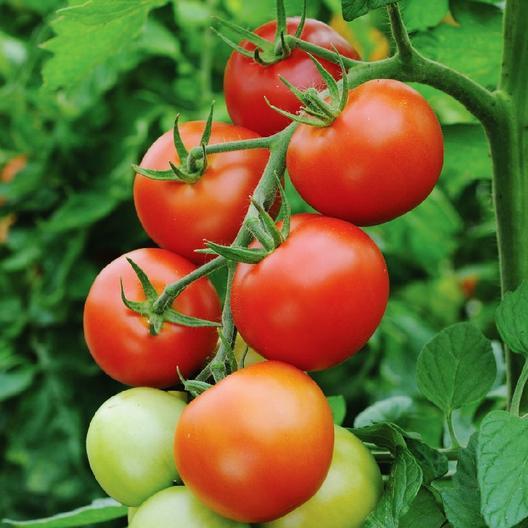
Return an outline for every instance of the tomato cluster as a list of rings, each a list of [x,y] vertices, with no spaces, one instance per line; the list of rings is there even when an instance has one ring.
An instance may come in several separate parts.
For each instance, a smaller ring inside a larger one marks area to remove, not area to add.
[[[340,113],[322,126],[300,124],[292,135],[285,162],[296,189],[320,214],[288,215],[274,226],[269,214],[257,207],[264,235],[253,227],[254,240],[243,253],[233,253],[233,273],[228,307],[240,335],[261,357],[254,364],[235,370],[209,387],[212,369],[192,385],[195,398],[187,405],[186,392],[164,391],[195,375],[224,343],[213,326],[221,324],[221,303],[213,286],[195,267],[213,258],[205,249],[231,245],[244,224],[252,196],[271,156],[266,148],[217,149],[207,154],[206,144],[257,145],[259,136],[280,132],[290,121],[267,106],[266,100],[291,113],[302,112],[300,104],[278,79],[283,75],[297,90],[319,88],[341,75],[341,69],[329,60],[317,64],[300,48],[285,50],[274,64],[262,64],[255,42],[243,42],[230,58],[225,73],[226,104],[234,123],[189,122],[160,137],[145,154],[134,182],[134,201],[139,219],[150,236],[161,248],[138,249],[118,258],[101,271],[88,294],[84,315],[85,337],[93,358],[108,375],[132,387],[106,401],[92,418],[87,437],[88,458],[95,477],[109,495],[130,507],[130,528],[172,527],[201,528],[241,527],[253,522],[264,528],[359,528],[378,501],[383,486],[379,469],[368,449],[350,432],[333,424],[331,410],[321,390],[304,371],[324,369],[339,364],[361,349],[379,325],[388,302],[389,280],[384,257],[373,240],[356,225],[378,224],[401,215],[425,199],[438,179],[444,155],[440,126],[428,104],[416,91],[397,81],[371,80],[346,93]],[[286,30],[318,46],[357,60],[358,54],[336,33],[322,22],[296,19],[287,19]],[[159,295],[165,285],[194,276],[161,307]],[[255,31],[259,38],[272,41],[278,25],[272,21]]]

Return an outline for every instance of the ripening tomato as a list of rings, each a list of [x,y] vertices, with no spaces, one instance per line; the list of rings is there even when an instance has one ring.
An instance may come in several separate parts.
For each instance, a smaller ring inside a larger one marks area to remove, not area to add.
[[[417,91],[401,82],[393,80],[372,80],[350,91],[346,107],[333,123],[328,127],[299,126],[292,137],[287,156],[287,168],[295,187],[306,201],[323,214],[347,220],[358,225],[374,225],[390,220],[414,208],[428,196],[438,180],[443,165],[443,139],[440,124],[428,103]]]
[[[97,364],[111,377],[125,384],[136,386],[166,387],[179,382],[178,367],[183,376],[187,377],[200,368],[206,359],[214,350],[217,340],[216,328],[210,327],[187,327],[171,323],[164,323],[159,334],[154,336],[149,333],[149,325],[145,317],[127,308],[122,302],[120,288],[120,278],[127,298],[133,301],[143,301],[145,296],[139,280],[125,257],[132,259],[149,277],[159,294],[166,284],[177,280],[194,270],[195,266],[182,257],[162,249],[149,248],[132,251],[113,261],[102,270],[94,281],[87,298],[84,310],[84,334],[89,349]],[[187,315],[213,321],[220,320],[220,302],[214,289],[208,279],[201,279],[190,285],[177,297],[172,306],[177,311]]]
[[[280,519],[264,524],[261,528],[361,528],[366,518],[375,507],[381,495],[383,487],[380,470],[373,456],[358,438],[344,428],[335,425],[335,441],[332,462],[327,476],[321,487],[313,497],[296,509]]]
[[[123,504],[130,506],[138,506],[149,497],[160,490],[169,487],[179,477],[172,456],[174,431],[181,414],[186,405],[179,397],[157,389],[141,387],[124,391],[108,399],[97,411],[91,421],[88,431],[86,442],[87,453],[90,465],[95,477],[106,493]]]
[[[385,261],[376,244],[358,227],[338,219],[309,214],[292,215],[289,238],[272,253],[256,264],[239,264],[235,273],[231,297],[231,304],[234,321],[243,339],[262,356],[290,363],[304,370],[319,370],[338,364],[359,350],[367,341],[377,327],[382,317],[388,300],[389,282]]]
[[[223,244],[230,244],[235,238],[249,205],[249,199],[261,176],[269,156],[268,149],[250,149],[207,155],[207,168],[198,181],[194,183],[152,180],[137,173],[134,184],[134,200],[137,213],[146,232],[159,246],[175,252],[196,263],[202,263],[211,257],[194,252],[204,246],[204,239]],[[169,131],[156,140],[146,153],[140,165],[143,169],[170,170],[169,161],[177,165],[179,161],[173,141],[173,132]],[[210,144],[256,138],[258,135],[244,128],[223,123],[213,123]],[[204,121],[185,122],[180,127],[180,134],[187,149],[199,146],[204,127]]]
[[[262,65],[234,50],[226,66],[224,77],[224,89],[227,108],[234,123],[246,127],[263,135],[270,135],[284,129],[291,121],[270,108],[263,97],[267,97],[270,103],[291,113],[297,113],[302,105],[293,93],[280,81],[279,76],[282,76],[299,89],[306,89],[312,87],[319,89],[325,88],[325,83],[316,67],[306,52],[300,49],[294,49],[288,57],[271,65]],[[303,40],[330,50],[336,49],[343,56],[358,60],[359,56],[354,48],[341,36],[325,23],[312,19],[307,19],[301,35]],[[259,27],[254,33],[272,42],[276,31],[276,21],[271,21]],[[318,58],[321,63],[336,80],[341,77],[340,65]],[[287,33],[294,34],[300,22],[300,17],[287,18]],[[255,50],[254,44],[245,41],[240,44],[244,49]]]
[[[175,459],[182,480],[205,505],[225,517],[244,522],[261,522],[277,518],[289,512],[310,498],[321,485],[327,473],[332,456],[334,432],[331,410],[321,390],[309,376],[290,365],[273,361],[267,361],[238,370],[192,401],[185,410],[176,429],[175,442]]]
[[[223,518],[207,508],[184,486],[174,486],[157,493],[151,497],[138,509],[134,513],[129,521],[129,528],[249,528],[248,525]]]

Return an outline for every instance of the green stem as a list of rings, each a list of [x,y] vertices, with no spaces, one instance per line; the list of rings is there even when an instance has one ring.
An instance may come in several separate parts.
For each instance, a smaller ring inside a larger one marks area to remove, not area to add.
[[[297,126],[293,123],[281,132],[275,135],[271,144],[270,157],[260,181],[253,194],[253,200],[249,208],[241,228],[232,245],[247,246],[252,238],[251,232],[246,227],[248,221],[258,215],[258,209],[253,205],[253,201],[267,209],[273,204],[277,192],[278,176],[283,174],[285,170],[287,149],[292,135]],[[228,374],[225,367],[227,355],[232,352],[236,331],[232,317],[230,302],[230,293],[234,272],[234,266],[230,265],[228,274],[227,293],[222,315],[222,330],[226,342],[232,346],[230,351],[222,341],[215,356],[196,378],[202,381],[206,380],[212,375],[217,382]]]
[[[457,438],[456,433],[454,427],[453,419],[453,415],[452,411],[450,411],[447,416],[447,424],[450,437],[452,446],[451,449],[456,449],[460,448],[460,444]]]
[[[374,457],[378,463],[394,463],[394,456],[391,452],[383,450],[379,450],[375,446],[371,453]],[[447,457],[448,460],[454,461],[458,460],[459,456],[460,448],[442,448],[437,450],[440,453]]]
[[[497,224],[497,234],[502,294],[515,289],[528,275],[528,105],[528,38],[526,34],[526,20],[528,20],[528,2],[524,0],[507,0],[504,23],[504,44],[501,77],[498,95],[503,108],[503,114],[498,126],[487,128],[494,166],[493,193]],[[509,397],[513,397],[512,393],[521,375],[523,364],[523,357],[506,351]]]
[[[272,205],[277,191],[277,180],[276,175],[281,175],[285,169],[286,151],[292,134],[297,125],[293,124],[273,136],[235,142],[222,143],[214,145],[207,145],[205,150],[209,153],[222,152],[240,149],[240,145],[244,148],[260,148],[264,145],[271,149],[269,161],[253,194],[253,200],[267,208]],[[199,279],[226,265],[226,260],[222,257],[217,257],[196,269],[192,272],[178,281],[168,284],[153,305],[154,312],[160,314],[166,309],[171,306],[174,300],[186,286]],[[257,209],[251,203],[241,228],[232,244],[245,246],[251,241],[251,233],[246,226],[247,220],[258,215]],[[191,156],[195,150],[202,152],[202,147],[191,150]]]
[[[205,150],[206,154],[212,154],[223,153],[233,151],[254,149],[265,148],[269,148],[273,143],[275,136],[271,136],[267,137],[261,137],[244,140],[205,145]],[[197,146],[190,150],[190,157],[197,159],[201,158],[203,154],[203,146]]]
[[[414,50],[407,31],[403,22],[399,6],[398,4],[390,4],[387,8],[390,21],[392,34],[396,45],[398,55],[404,64],[411,61]]]
[[[528,361],[524,360],[524,364],[519,378],[516,384],[515,390],[512,397],[511,401],[510,412],[516,416],[520,416],[520,407],[522,398],[526,384],[528,381]]]
[[[169,308],[176,297],[184,288],[193,282],[223,267],[226,263],[225,259],[219,256],[196,269],[181,279],[172,283],[168,284],[153,305],[153,311],[158,314],[162,314],[165,309]]]
[[[340,64],[339,55],[335,52],[303,40],[293,35],[286,35],[285,38],[291,48],[297,48],[301,49],[328,61],[336,64]],[[362,61],[353,59],[341,55],[341,59],[344,65],[348,68],[361,64],[367,64]]]

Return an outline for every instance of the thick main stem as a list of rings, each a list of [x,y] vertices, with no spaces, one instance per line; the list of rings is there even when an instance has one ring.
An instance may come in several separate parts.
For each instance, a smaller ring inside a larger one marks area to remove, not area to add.
[[[504,24],[504,45],[501,78],[498,95],[503,110],[501,114],[502,118],[495,127],[486,127],[490,142],[494,168],[493,191],[497,223],[497,233],[501,278],[502,293],[515,289],[523,279],[528,279],[528,36],[526,32],[526,20],[528,20],[528,2],[524,0],[507,0]],[[523,357],[507,351],[508,383],[510,399],[520,376],[523,364]]]

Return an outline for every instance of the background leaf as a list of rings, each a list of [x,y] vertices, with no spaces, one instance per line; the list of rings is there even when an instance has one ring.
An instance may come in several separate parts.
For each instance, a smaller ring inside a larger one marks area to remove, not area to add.
[[[497,326],[504,343],[515,352],[528,356],[528,281],[524,281],[514,292],[506,293],[497,310]]]
[[[475,433],[471,438],[467,448],[461,450],[457,466],[457,471],[454,475],[452,485],[440,491],[444,503],[447,516],[454,528],[487,528],[480,511],[481,505],[481,498],[477,476],[477,455],[478,437]]]
[[[425,346],[418,359],[417,368],[417,375],[418,385],[422,393],[431,401],[446,413],[470,403],[483,399],[492,386],[496,376],[496,365],[490,342],[486,339],[478,329],[469,323],[458,323],[442,331]]]
[[[482,498],[482,513],[487,523],[495,528],[511,528],[528,516],[528,496],[525,492],[528,488],[528,421],[513,416],[505,411],[494,411],[486,416],[482,422],[479,435],[477,456],[478,462],[478,477]]]
[[[48,518],[29,521],[15,521],[7,519],[2,519],[5,524],[13,526],[52,528],[66,528],[89,525],[115,519],[127,515],[128,508],[109,498],[94,500],[89,506],[82,507],[69,512],[59,514]]]

